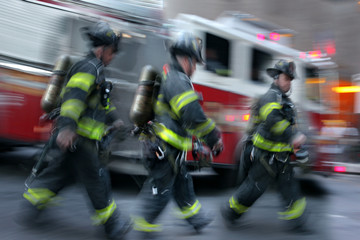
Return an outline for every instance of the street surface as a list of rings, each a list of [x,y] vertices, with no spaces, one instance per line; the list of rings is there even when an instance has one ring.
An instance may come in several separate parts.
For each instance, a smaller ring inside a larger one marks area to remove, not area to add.
[[[259,199],[244,217],[241,227],[230,230],[224,226],[219,211],[219,205],[230,196],[234,189],[230,188],[226,189],[221,188],[216,184],[217,178],[213,176],[194,176],[194,182],[196,191],[202,206],[213,214],[215,219],[201,234],[197,234],[182,220],[177,219],[174,209],[174,203],[169,204],[157,222],[163,226],[162,239],[214,240],[225,239],[268,239],[279,240],[284,239],[354,240],[360,235],[360,210],[358,202],[360,198],[360,176],[338,175],[332,177],[312,176],[302,180],[301,185],[307,200],[310,213],[308,224],[313,232],[306,234],[297,234],[286,231],[286,225],[281,221],[277,219],[277,211],[281,211],[281,202],[275,190],[271,188]],[[89,206],[84,190],[77,186],[72,186],[62,192],[62,200],[59,206],[54,207],[42,215],[41,227],[25,228],[16,224],[13,219],[21,213],[19,205],[24,187],[24,182],[30,170],[29,160],[35,152],[35,149],[26,148],[9,153],[0,153],[0,210],[2,218],[0,218],[0,240],[9,240],[25,239],[32,240],[60,239],[79,240],[86,240],[105,239],[101,228],[96,228],[91,225]],[[132,213],[136,203],[136,198],[139,190],[134,177],[113,173],[112,178],[114,195],[118,206],[126,213]],[[136,239],[136,232],[130,232],[125,239]]]

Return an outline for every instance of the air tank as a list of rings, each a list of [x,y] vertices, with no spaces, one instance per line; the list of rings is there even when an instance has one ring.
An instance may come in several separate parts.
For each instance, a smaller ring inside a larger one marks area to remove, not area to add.
[[[59,97],[60,94],[62,89],[67,72],[71,64],[71,61],[69,56],[63,56],[59,57],[54,66],[52,75],[51,75],[49,83],[46,90],[43,95],[41,101],[41,107],[46,113],[50,113],[57,106]]]
[[[153,119],[154,115],[153,106],[153,96],[155,85],[154,87],[158,74],[155,68],[150,65],[147,65],[143,67],[140,75],[139,82],[130,111],[130,119],[136,126],[141,127],[149,121]]]

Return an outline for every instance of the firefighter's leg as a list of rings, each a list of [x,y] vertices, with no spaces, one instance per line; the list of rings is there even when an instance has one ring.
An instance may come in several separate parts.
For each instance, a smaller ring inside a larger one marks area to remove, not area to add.
[[[266,168],[264,165],[267,161],[264,156],[255,156],[254,161],[250,167],[248,175],[243,182],[221,209],[221,212],[226,224],[230,226],[235,224],[237,219],[241,217],[265,191],[273,178],[272,174],[268,170],[269,164]],[[260,158],[264,158],[261,162]],[[270,170],[272,167],[270,165]]]
[[[55,148],[51,148],[46,157],[51,158],[47,167],[41,172],[39,176],[35,178],[32,184],[27,189],[23,194],[24,200],[21,205],[20,216],[17,217],[17,222],[21,224],[34,223],[37,216],[47,207],[52,205],[57,204],[57,197],[58,192],[68,184],[73,181],[73,179],[69,170],[69,162],[66,158],[66,154],[59,153],[59,149]]]
[[[184,162],[180,167],[178,172],[176,176],[174,185],[173,192],[174,197],[177,204],[180,209],[180,217],[188,221],[194,228],[198,232],[202,230],[207,225],[212,222],[213,218],[203,209],[201,204],[196,197],[194,190],[193,183],[191,175],[187,171]]]
[[[75,152],[73,152],[73,160],[76,166],[77,175],[81,183],[84,185],[93,206],[95,210],[95,214],[92,218],[95,225],[104,225],[107,236],[112,239],[115,238],[120,238],[129,231],[131,224],[129,216],[120,213],[115,201],[112,197],[112,193],[110,183],[110,178],[107,169],[101,163],[98,157],[98,154],[95,142],[87,139],[81,139],[78,144]]]
[[[251,154],[253,147],[251,140],[243,143],[245,145],[242,147],[242,151],[240,159],[239,168],[239,179],[237,180],[237,184],[241,184],[244,181],[248,174],[251,164],[252,160],[251,159]]]
[[[138,209],[134,217],[134,230],[146,233],[152,233],[161,231],[161,226],[154,222],[166,206],[170,199],[172,195],[172,191],[174,180],[174,175],[173,168],[170,162],[166,159],[158,160],[160,159],[148,159],[148,161],[153,161],[150,168],[148,169],[149,173],[149,177],[145,182],[139,195],[139,199],[140,203]]]
[[[298,181],[293,177],[294,173],[292,167],[289,165],[279,164],[282,170],[279,176],[277,181],[278,187],[285,204],[285,211],[279,213],[279,218],[287,221],[288,225],[290,229],[295,229],[301,228],[304,224],[306,220],[307,216],[306,211],[306,199],[301,194],[301,193]]]

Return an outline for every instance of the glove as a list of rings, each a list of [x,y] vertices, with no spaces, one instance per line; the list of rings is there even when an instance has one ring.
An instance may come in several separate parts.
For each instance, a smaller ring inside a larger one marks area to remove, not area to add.
[[[193,146],[192,155],[195,161],[198,161],[199,167],[210,167],[213,159],[212,153],[209,148],[206,147],[202,145],[202,144],[198,139],[194,141]]]
[[[301,149],[301,148],[294,153],[296,158],[296,161],[299,165],[304,167],[309,161],[309,154],[307,150],[305,149]]]
[[[212,154],[215,156],[217,156],[223,151],[224,147],[224,145],[222,139],[220,138],[217,143],[213,146],[212,150]]]

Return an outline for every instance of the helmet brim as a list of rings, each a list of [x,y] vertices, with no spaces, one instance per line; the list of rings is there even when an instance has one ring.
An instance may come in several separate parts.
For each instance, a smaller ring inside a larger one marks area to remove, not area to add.
[[[279,70],[274,68],[269,68],[267,69],[266,70],[267,74],[271,77],[273,78],[280,74],[281,73],[283,72]]]
[[[279,70],[280,69],[273,68],[270,68],[266,69],[267,74],[271,77],[274,78],[278,75],[282,73],[286,74],[287,75],[291,78],[291,80],[295,79],[296,76],[294,75],[288,75],[288,74],[284,72]]]

